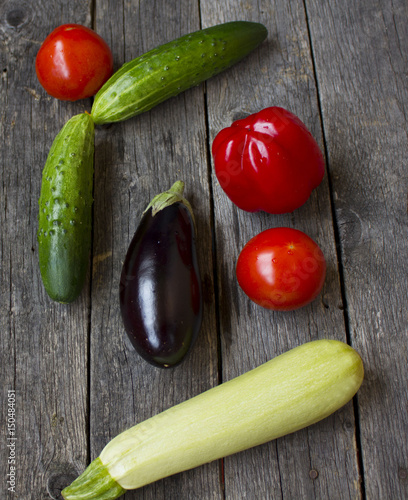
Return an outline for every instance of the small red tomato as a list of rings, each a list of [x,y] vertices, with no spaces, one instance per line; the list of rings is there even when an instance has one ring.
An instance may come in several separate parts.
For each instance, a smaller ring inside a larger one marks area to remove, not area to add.
[[[284,227],[280,227],[263,231],[248,242],[242,250],[237,261],[236,272],[239,285],[252,301],[265,308],[274,310],[285,311],[297,309],[304,306],[314,300],[321,290],[325,279],[326,269],[326,261],[320,248],[310,237],[301,231]]]
[[[48,35],[41,46],[36,58],[36,71],[39,82],[50,95],[58,99],[73,101],[93,96],[111,75],[113,70],[113,58],[110,48],[100,36],[89,28],[76,24],[65,24],[57,28]]]
[[[241,209],[250,212],[263,211],[274,214],[292,212],[307,201],[311,193],[322,181],[324,174],[324,158],[315,139],[300,119],[290,112],[280,107],[269,107],[247,117],[233,122],[231,126],[219,131],[212,144],[215,172],[220,185],[232,202]]]

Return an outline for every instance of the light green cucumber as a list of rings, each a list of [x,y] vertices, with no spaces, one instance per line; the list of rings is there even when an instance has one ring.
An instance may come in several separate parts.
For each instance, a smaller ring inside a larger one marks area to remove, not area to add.
[[[42,280],[48,295],[57,302],[68,303],[74,301],[80,293],[86,279],[91,243],[93,170],[94,152],[94,124],[90,115],[84,113],[72,117],[59,132],[52,145],[43,170],[41,192],[39,200],[39,224],[38,231],[39,261]]]
[[[343,342],[332,340],[319,340],[306,343],[287,352],[244,374],[165,411],[125,431],[109,442],[101,453],[73,483],[61,492],[65,500],[112,500],[122,495],[126,490],[138,488],[157,480],[272,440],[310,425],[326,417],[351,400],[361,385],[364,373],[362,360],[356,351]]]
[[[256,48],[267,37],[267,30],[262,24],[243,21],[237,21],[219,25],[189,34],[160,46],[125,64],[107,81],[95,96],[91,114],[96,124],[122,121],[149,110],[158,104],[202,82],[236,63]]]

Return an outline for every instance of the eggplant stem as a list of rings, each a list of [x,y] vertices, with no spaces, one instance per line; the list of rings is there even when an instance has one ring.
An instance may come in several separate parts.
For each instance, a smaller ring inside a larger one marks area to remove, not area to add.
[[[189,202],[183,195],[185,183],[179,180],[172,185],[170,189],[155,196],[151,201],[147,207],[144,212],[145,214],[151,207],[152,211],[153,218],[157,213],[171,205],[178,202],[184,204],[189,211],[192,218],[194,224],[194,228],[196,229],[196,225],[194,216],[192,208]]]
[[[184,189],[185,185],[183,181],[176,181],[171,187],[168,191],[168,193],[173,193],[178,196],[183,197]]]

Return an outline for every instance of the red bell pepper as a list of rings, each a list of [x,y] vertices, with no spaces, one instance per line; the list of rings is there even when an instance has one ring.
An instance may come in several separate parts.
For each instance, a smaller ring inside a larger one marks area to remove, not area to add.
[[[292,212],[306,202],[314,188],[320,184],[324,175],[324,157],[316,141],[301,120],[289,111],[279,107],[270,107],[247,117],[236,121],[230,126],[220,131],[213,141],[212,150],[216,175],[221,186],[232,202],[242,209],[249,212],[263,211],[274,214]]]

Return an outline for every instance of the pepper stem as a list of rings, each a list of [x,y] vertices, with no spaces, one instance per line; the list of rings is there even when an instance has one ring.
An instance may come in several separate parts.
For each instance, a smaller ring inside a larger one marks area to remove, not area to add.
[[[151,208],[153,217],[160,211],[169,206],[177,202],[184,204],[189,211],[191,215],[193,221],[195,226],[195,221],[193,212],[190,204],[183,195],[184,189],[184,181],[176,181],[171,187],[170,189],[155,196],[151,201],[147,207],[144,213],[145,213]]]

